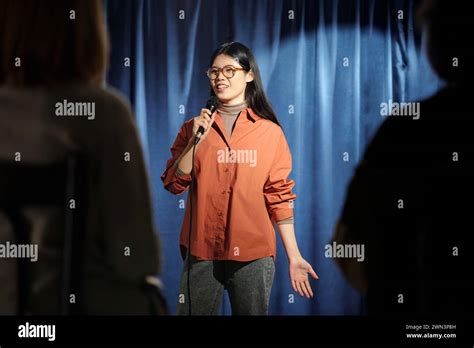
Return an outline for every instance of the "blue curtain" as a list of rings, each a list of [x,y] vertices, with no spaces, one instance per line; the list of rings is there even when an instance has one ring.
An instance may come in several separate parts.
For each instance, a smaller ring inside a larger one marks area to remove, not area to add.
[[[259,65],[267,94],[281,122],[293,155],[293,170],[291,176],[296,181],[295,230],[301,252],[320,276],[320,281],[312,282],[316,296],[312,301],[302,298],[293,293],[288,277],[286,256],[279,240],[275,279],[272,292],[270,315],[364,315],[364,299],[347,284],[332,260],[325,257],[324,248],[330,239],[344,200],[346,187],[367,143],[384,118],[380,112],[380,103],[391,101],[411,101],[431,95],[441,87],[441,82],[432,72],[423,51],[425,36],[416,32],[414,22],[416,1],[350,0],[317,1],[275,0],[161,0],[112,0],[107,2],[107,16],[111,42],[111,53],[108,83],[122,91],[133,105],[150,169],[157,225],[163,244],[163,278],[166,297],[173,312],[176,306],[182,261],[179,254],[178,237],[184,213],[185,196],[174,196],[163,189],[160,179],[172,143],[180,126],[186,120],[197,115],[207,99],[209,87],[204,71],[208,68],[210,55],[219,43],[228,40],[240,41],[252,49]],[[223,314],[230,314],[228,299],[224,299]]]

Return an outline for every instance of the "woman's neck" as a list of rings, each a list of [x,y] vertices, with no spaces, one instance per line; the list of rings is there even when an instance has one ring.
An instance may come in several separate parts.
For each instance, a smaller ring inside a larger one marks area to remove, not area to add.
[[[231,104],[220,104],[218,108],[218,109],[221,114],[228,115],[236,115],[247,107],[246,100],[242,102],[237,104],[229,105]]]

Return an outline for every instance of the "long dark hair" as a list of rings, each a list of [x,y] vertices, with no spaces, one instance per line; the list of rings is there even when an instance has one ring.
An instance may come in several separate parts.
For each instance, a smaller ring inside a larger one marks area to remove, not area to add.
[[[264,92],[259,70],[254,56],[249,48],[238,42],[226,42],[219,46],[214,52],[211,57],[210,66],[212,66],[215,58],[219,55],[223,54],[231,57],[239,63],[247,72],[253,70],[254,80],[248,83],[245,92],[245,97],[247,105],[257,114],[261,117],[269,120],[280,126],[280,124]],[[211,96],[216,96],[211,86],[210,92]]]

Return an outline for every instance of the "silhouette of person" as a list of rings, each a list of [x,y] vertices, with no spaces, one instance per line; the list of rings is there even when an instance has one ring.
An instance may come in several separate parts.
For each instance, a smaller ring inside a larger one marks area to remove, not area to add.
[[[367,295],[368,314],[446,314],[473,312],[473,275],[471,269],[473,251],[472,236],[472,214],[474,191],[474,119],[470,89],[473,77],[473,49],[470,36],[474,22],[467,2],[434,1],[424,1],[419,10],[418,15],[428,34],[427,54],[434,69],[446,82],[446,86],[431,98],[420,102],[420,117],[417,121],[410,117],[389,117],[382,125],[367,148],[348,189],[345,203],[332,240],[342,244],[364,244],[366,253],[364,262],[349,258],[335,259],[350,283]]]

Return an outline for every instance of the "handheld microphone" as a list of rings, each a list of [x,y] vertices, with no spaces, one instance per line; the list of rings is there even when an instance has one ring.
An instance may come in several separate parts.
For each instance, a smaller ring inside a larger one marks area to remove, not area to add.
[[[216,96],[212,96],[207,100],[206,109],[209,109],[211,112],[211,114],[216,110],[219,103],[219,101],[217,97]],[[195,137],[194,144],[195,145],[199,142],[201,137],[204,133],[205,131],[203,126],[200,126],[197,132]]]

